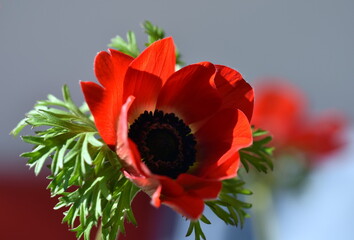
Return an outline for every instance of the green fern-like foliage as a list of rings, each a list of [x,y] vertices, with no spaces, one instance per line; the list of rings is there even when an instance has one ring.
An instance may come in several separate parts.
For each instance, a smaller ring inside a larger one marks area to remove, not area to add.
[[[240,158],[244,168],[245,168],[248,173],[251,165],[259,172],[267,173],[269,170],[273,170],[273,152],[274,148],[268,146],[272,139],[268,132],[260,129],[253,129],[253,139],[254,137],[253,144],[249,147],[245,148],[240,151]]]
[[[245,219],[249,217],[249,214],[245,211],[250,208],[251,208],[251,204],[239,199],[244,195],[249,195],[253,193],[249,190],[244,188],[244,181],[238,178],[231,179],[225,180],[222,183],[222,189],[217,199],[215,200],[205,202],[206,206],[210,208],[212,212],[228,225],[237,226],[243,227]],[[186,236],[190,236],[193,232],[196,240],[202,239],[206,240],[206,236],[204,234],[201,226],[201,222],[205,224],[211,224],[211,223],[204,214],[200,219],[195,221],[191,220]]]
[[[63,101],[49,94],[47,101],[39,101],[34,107],[12,132],[16,137],[24,127],[29,126],[35,129],[41,127],[34,135],[22,137],[23,141],[34,145],[33,150],[22,154],[22,156],[28,158],[28,163],[37,176],[47,162],[51,171],[49,188],[52,196],[59,196],[59,202],[54,209],[66,208],[63,219],[72,229],[78,238],[90,239],[90,232],[93,226],[101,225],[103,239],[111,240],[116,239],[118,232],[125,232],[124,225],[125,220],[136,224],[131,207],[131,201],[139,190],[136,186],[126,179],[120,170],[120,166],[117,155],[107,147],[99,137],[94,124],[86,112],[88,106],[77,107],[71,99],[68,87],[63,86]]]
[[[129,30],[126,36],[127,40],[125,40],[120,36],[119,35],[111,39],[111,43],[107,45],[109,46],[109,47],[120,51],[135,58],[136,57],[140,54],[140,52],[136,39],[135,33]],[[142,25],[143,28],[148,37],[148,41],[145,43],[145,47],[150,45],[154,42],[161,39],[165,38],[165,31],[161,28],[156,25],[154,25],[150,22],[149,21],[145,21]],[[181,59],[181,55],[177,48],[176,50],[176,61],[177,67],[183,66],[185,64]]]

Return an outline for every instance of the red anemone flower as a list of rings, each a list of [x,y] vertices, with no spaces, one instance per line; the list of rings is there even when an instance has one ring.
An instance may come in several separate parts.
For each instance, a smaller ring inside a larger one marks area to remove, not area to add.
[[[250,121],[253,110],[253,90],[249,84],[244,81],[240,73],[228,67],[205,62],[189,65],[175,72],[175,47],[172,38],[166,38],[152,44],[135,59],[118,51],[110,49],[106,52],[99,52],[95,59],[94,66],[96,77],[102,86],[92,82],[80,82],[87,103],[94,117],[96,126],[102,138],[117,154],[121,160],[122,170],[126,177],[152,197],[151,203],[157,207],[162,203],[171,207],[188,218],[196,219],[201,216],[204,206],[204,200],[217,198],[222,186],[221,180],[235,177],[240,163],[238,150],[252,144]]]
[[[266,129],[273,135],[274,145],[276,148],[275,153],[279,155],[284,154],[291,154],[294,150],[306,156],[309,161],[308,164],[311,165],[320,160],[320,157],[326,155],[343,146],[343,142],[345,121],[343,116],[337,112],[333,112],[326,114],[322,114],[315,117],[311,115],[307,105],[307,99],[301,91],[284,80],[276,79],[263,79],[262,83],[255,86],[256,96],[256,101],[252,123],[257,127]]]

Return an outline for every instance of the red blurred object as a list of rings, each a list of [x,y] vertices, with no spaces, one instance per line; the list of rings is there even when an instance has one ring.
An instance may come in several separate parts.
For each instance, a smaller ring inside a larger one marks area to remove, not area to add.
[[[13,171],[5,174],[2,170],[0,178],[0,210],[1,214],[0,223],[0,239],[19,240],[27,239],[46,240],[50,239],[53,240],[75,240],[75,233],[69,231],[67,224],[60,224],[63,217],[62,211],[56,211],[52,209],[58,201],[50,196],[50,192],[46,189],[48,182],[44,176],[35,177],[32,171],[28,170],[26,172],[21,170],[19,171]]]
[[[76,240],[75,233],[70,231],[67,223],[61,223],[64,209],[54,210],[53,208],[58,202],[56,198],[51,198],[49,190],[46,189],[49,182],[45,177],[49,173],[43,173],[36,177],[32,170],[28,170],[28,166],[16,164],[16,168],[11,167],[11,171],[4,171],[4,164],[0,173],[0,240],[15,240],[33,239],[38,240]],[[141,193],[133,200],[133,209],[138,225],[126,224],[126,236],[119,236],[119,240],[155,240],[164,234],[168,234],[172,229],[174,219],[170,211],[166,211],[167,207],[158,209],[151,206],[149,197],[145,193]],[[91,239],[95,240],[96,228],[91,232]],[[165,218],[169,219],[168,226]],[[21,162],[17,158],[13,161]]]
[[[255,126],[269,131],[273,137],[273,143],[276,147],[275,154],[289,153],[296,151],[304,155],[310,160],[309,165],[319,161],[320,157],[328,154],[338,149],[344,145],[344,129],[346,122],[343,114],[333,111],[323,114],[315,114],[308,109],[307,99],[302,91],[284,80],[276,79],[264,79],[261,83],[255,86],[255,107],[252,122]]]
[[[166,239],[162,236],[171,234],[172,228],[175,218],[169,215],[173,212],[166,208],[168,207],[158,209],[154,207],[150,204],[151,199],[148,195],[143,192],[139,192],[137,196],[134,198],[132,206],[133,207],[133,211],[137,221],[137,227],[132,224],[126,224],[126,235],[121,234],[119,237],[119,240],[149,240]],[[169,210],[167,212],[164,210]],[[163,230],[160,229],[163,228]]]

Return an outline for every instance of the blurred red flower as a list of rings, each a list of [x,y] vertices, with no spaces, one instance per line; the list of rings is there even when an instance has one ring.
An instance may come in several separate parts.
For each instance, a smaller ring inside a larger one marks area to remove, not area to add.
[[[152,44],[135,59],[111,48],[108,52],[100,52],[95,59],[94,67],[96,76],[102,86],[92,82],[81,82],[83,93],[93,115],[98,130],[105,143],[116,151],[121,160],[124,175],[152,197],[151,203],[157,207],[162,203],[171,207],[188,218],[196,219],[201,216],[204,206],[204,199],[216,199],[221,189],[221,180],[236,176],[240,161],[238,150],[252,144],[252,134],[250,124],[253,108],[253,90],[249,84],[244,81],[240,73],[228,67],[205,62],[189,65],[175,72],[175,47],[172,38],[166,38]]]
[[[293,151],[299,152],[304,155],[310,160],[309,164],[313,164],[320,159],[319,157],[330,153],[344,145],[344,132],[345,120],[343,115],[337,112],[327,112],[329,113],[314,116],[308,108],[306,98],[302,92],[294,86],[284,80],[276,79],[264,79],[261,84],[256,85],[255,92],[256,97],[254,113],[252,123],[257,127],[268,130],[273,136],[273,142],[276,149],[274,154],[293,153]]]

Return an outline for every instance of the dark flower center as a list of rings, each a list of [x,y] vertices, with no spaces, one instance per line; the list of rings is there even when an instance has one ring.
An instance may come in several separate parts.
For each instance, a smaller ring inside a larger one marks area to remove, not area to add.
[[[146,111],[139,116],[130,127],[128,137],[135,142],[141,155],[143,163],[145,163],[152,173],[166,176],[176,179],[179,174],[187,172],[190,166],[192,166],[196,159],[196,143],[194,135],[191,133],[191,129],[180,119],[172,113],[165,113],[162,111],[156,110],[153,112],[148,112]]]

